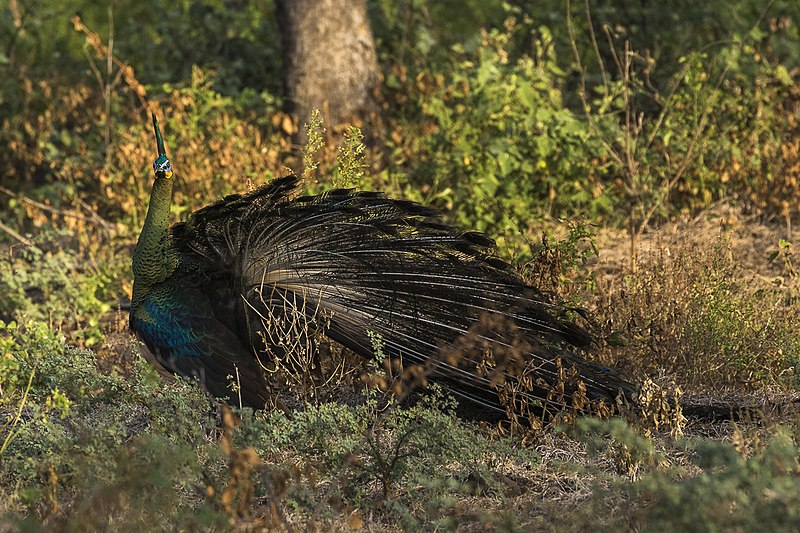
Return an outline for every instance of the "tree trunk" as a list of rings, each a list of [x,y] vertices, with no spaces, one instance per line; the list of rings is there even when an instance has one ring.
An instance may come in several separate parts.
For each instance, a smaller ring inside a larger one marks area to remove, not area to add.
[[[312,109],[319,108],[328,127],[333,128],[356,117],[366,118],[368,113],[376,109],[375,97],[380,78],[374,42],[367,15],[365,0],[277,0],[276,4],[283,51],[285,92],[288,104],[288,111],[296,117],[300,126],[306,122]]]

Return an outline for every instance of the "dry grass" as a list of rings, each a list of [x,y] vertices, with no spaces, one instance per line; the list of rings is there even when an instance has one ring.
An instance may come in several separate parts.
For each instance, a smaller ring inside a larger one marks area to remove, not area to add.
[[[609,341],[601,357],[632,375],[648,375],[661,384],[676,383],[689,393],[705,390],[751,390],[792,385],[798,354],[800,315],[794,304],[798,288],[791,247],[779,251],[779,240],[786,237],[786,226],[763,221],[723,203],[693,219],[672,223],[645,235],[640,246],[639,269],[634,273],[628,272],[626,236],[605,232],[600,238],[601,257],[593,267],[598,289],[590,298],[593,313],[604,338]]]

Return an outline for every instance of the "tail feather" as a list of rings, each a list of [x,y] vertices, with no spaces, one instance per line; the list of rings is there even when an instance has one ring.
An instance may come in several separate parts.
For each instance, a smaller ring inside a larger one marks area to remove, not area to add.
[[[585,347],[592,338],[582,327],[560,318],[564,310],[548,301],[542,292],[518,280],[508,264],[491,255],[492,240],[480,233],[458,231],[440,221],[435,211],[412,202],[388,199],[380,194],[338,189],[320,195],[291,198],[298,180],[290,177],[277,180],[248,194],[231,197],[193,214],[188,222],[174,227],[171,236],[181,251],[205,266],[227,272],[248,304],[248,324],[272,329],[290,314],[366,358],[373,355],[375,338],[381,339],[383,351],[392,358],[427,367],[431,379],[442,381],[460,396],[501,411],[494,389],[496,377],[480,372],[481,349],[473,349],[459,362],[439,355],[465,336],[473,336],[477,343],[497,352],[520,350],[519,338],[527,350],[516,366],[535,365],[537,377],[553,383],[560,375],[557,358],[577,368],[589,395],[612,401],[618,393],[629,394],[634,390],[629,384],[604,374],[603,370],[557,347],[563,342]],[[543,388],[530,390],[531,399],[548,400]],[[475,325],[488,317],[493,327],[476,330]],[[509,380],[521,369],[509,369]]]

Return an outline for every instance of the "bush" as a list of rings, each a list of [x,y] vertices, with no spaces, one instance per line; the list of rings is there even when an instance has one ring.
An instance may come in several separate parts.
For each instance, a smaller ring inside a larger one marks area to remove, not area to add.
[[[797,458],[800,451],[790,433],[785,430],[777,430],[767,445],[751,457],[742,457],[731,443],[704,441],[696,444],[694,461],[702,470],[701,474],[678,480],[662,474],[645,479],[637,488],[638,498],[652,503],[643,508],[641,526],[649,531],[750,531],[761,529],[772,531],[791,530],[800,518],[800,481]]]
[[[710,244],[705,241],[673,246],[669,253],[662,251],[643,258],[638,271],[611,286],[600,288],[601,300],[598,321],[604,325],[604,337],[614,345],[614,364],[636,375],[663,376],[664,380],[673,380],[685,390],[698,391],[704,387],[714,389],[762,385],[792,386],[795,366],[800,356],[800,321],[793,300],[787,300],[785,289],[757,280],[742,267],[724,237],[717,237],[717,241]]]
[[[469,512],[460,502],[469,495],[488,494],[503,501],[506,490],[504,471],[512,467],[530,468],[538,461],[534,451],[516,448],[515,442],[485,434],[452,415],[453,401],[437,392],[413,408],[378,409],[375,400],[354,408],[340,404],[312,405],[288,418],[282,413],[254,413],[247,408],[234,416],[224,408],[221,417],[199,387],[179,380],[166,384],[142,359],[135,360],[128,375],[100,370],[93,352],[67,347],[42,324],[30,323],[22,327],[5,326],[0,337],[6,355],[0,361],[0,415],[13,416],[21,404],[23,415],[10,427],[14,434],[1,453],[0,484],[6,521],[25,516],[54,528],[72,528],[100,524],[168,524],[176,527],[207,527],[213,524],[264,524],[271,520],[285,520],[285,513],[332,524],[345,512],[377,513],[383,520],[410,528],[454,525],[462,520],[482,522],[493,517]]]
[[[658,531],[749,531],[761,528],[771,531],[791,530],[798,519],[798,449],[795,430],[787,427],[773,427],[768,430],[769,435],[750,451],[741,446],[743,433],[737,426],[731,443],[705,438],[668,443],[644,439],[636,429],[619,420],[583,419],[572,432],[576,438],[589,444],[589,452],[594,458],[594,465],[610,459],[624,477],[609,476],[607,472],[596,472],[593,494],[563,520],[562,525],[570,529],[591,525],[598,531],[638,530]],[[592,466],[584,475],[589,475],[597,466]]]
[[[425,122],[413,129],[399,129],[393,136],[394,161],[410,183],[403,194],[453,210],[461,224],[495,234],[504,234],[510,227],[528,231],[532,216],[548,212],[559,214],[589,213],[593,215],[607,214],[612,205],[609,196],[602,193],[602,184],[607,166],[593,155],[601,152],[598,138],[590,133],[585,123],[565,108],[562,97],[563,83],[552,54],[550,31],[543,27],[532,29],[528,20],[524,25],[510,18],[504,30],[490,30],[474,48],[454,47],[452,63],[445,71],[450,74],[423,74],[416,80],[419,110]],[[535,38],[534,55],[512,56],[509,50],[512,33],[526,30]]]
[[[110,311],[116,297],[112,284],[119,273],[114,270],[119,266],[111,262],[93,265],[86,263],[80,254],[67,248],[59,248],[58,245],[71,240],[67,232],[48,241],[39,235],[40,246],[32,245],[19,248],[13,255],[0,259],[0,320],[17,320],[47,321],[53,330],[64,332],[72,340],[84,346],[94,346],[105,337],[100,324],[104,315]]]

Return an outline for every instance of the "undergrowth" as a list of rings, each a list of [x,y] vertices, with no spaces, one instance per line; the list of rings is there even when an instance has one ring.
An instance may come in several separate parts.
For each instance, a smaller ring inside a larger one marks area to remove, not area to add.
[[[3,523],[26,529],[40,523],[49,530],[156,528],[221,529],[323,527],[360,527],[364,521],[407,529],[434,528],[520,526],[544,512],[551,527],[579,527],[583,522],[605,531],[625,526],[665,531],[715,523],[746,530],[756,524],[777,530],[794,524],[799,485],[796,436],[791,427],[738,429],[729,443],[694,438],[677,441],[645,433],[621,420],[580,419],[573,425],[558,464],[544,464],[537,449],[477,428],[453,416],[454,401],[436,392],[412,407],[381,409],[372,400],[362,405],[324,404],[295,412],[290,419],[284,413],[222,410],[196,387],[180,380],[167,383],[139,359],[128,375],[99,370],[93,352],[64,346],[44,325],[32,323],[2,329],[5,369],[13,358],[17,384],[29,383],[22,422],[0,460]],[[568,515],[556,513],[532,491],[548,468],[569,477],[572,470],[596,484],[589,496],[578,500]],[[21,398],[20,388],[5,388],[0,409],[5,417]],[[478,498],[490,506],[479,512],[472,503]],[[532,508],[522,513],[516,508],[524,502]],[[622,505],[627,512],[611,512]]]
[[[598,289],[597,304],[604,337],[609,341],[608,353],[616,365],[635,375],[659,376],[663,382],[675,381],[685,390],[755,388],[766,386],[794,387],[796,378],[796,369],[800,356],[800,319],[795,300],[791,295],[796,289],[797,276],[786,268],[774,278],[766,278],[742,268],[724,235],[710,245],[696,243],[670,250],[666,247],[643,257],[637,273],[616,279],[605,279]]]
[[[134,361],[130,374],[100,371],[94,353],[66,346],[42,324],[32,322],[2,327],[4,383],[14,384],[3,389],[0,412],[5,420],[21,402],[23,416],[2,452],[0,475],[6,521],[25,514],[52,528],[111,527],[126,529],[140,523],[148,527],[201,528],[239,524],[288,523],[309,519],[332,524],[343,514],[377,512],[385,521],[412,528],[458,523],[450,514],[465,513],[458,498],[480,491],[504,498],[503,471],[514,465],[531,469],[536,463],[536,453],[515,447],[512,441],[483,434],[453,415],[454,402],[439,393],[411,408],[379,409],[374,401],[355,407],[327,403],[295,412],[291,419],[281,412],[223,411],[194,385],[178,380],[168,384],[140,359]]]

